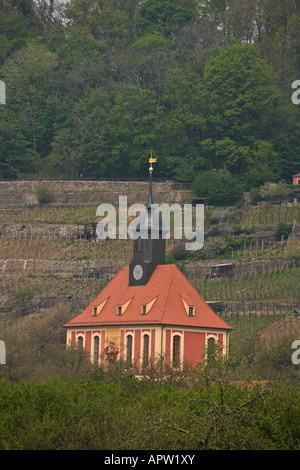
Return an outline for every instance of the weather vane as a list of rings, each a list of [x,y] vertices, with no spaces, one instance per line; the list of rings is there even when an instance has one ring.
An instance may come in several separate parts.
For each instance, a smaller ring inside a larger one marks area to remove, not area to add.
[[[157,158],[153,158],[152,156],[152,152],[151,151],[151,156],[149,160],[150,166],[149,171],[151,175],[153,171],[152,163],[153,163],[157,162]]]

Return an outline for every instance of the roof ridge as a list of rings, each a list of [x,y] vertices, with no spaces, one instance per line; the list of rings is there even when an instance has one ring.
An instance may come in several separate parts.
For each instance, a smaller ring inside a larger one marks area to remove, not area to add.
[[[169,294],[171,283],[173,278],[175,265],[173,264],[168,265],[171,267],[171,275],[169,280],[169,284],[166,293],[162,310],[160,321],[162,322],[162,321],[164,314],[167,301]],[[169,266],[167,265],[161,265],[164,266]]]

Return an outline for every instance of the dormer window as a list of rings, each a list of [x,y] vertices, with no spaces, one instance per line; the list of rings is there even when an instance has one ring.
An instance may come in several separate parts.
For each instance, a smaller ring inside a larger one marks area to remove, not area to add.
[[[154,299],[153,299],[149,302],[145,304],[142,304],[141,309],[141,315],[147,315],[149,313],[157,298],[156,296]]]
[[[108,300],[108,298],[106,299],[98,305],[94,305],[92,308],[92,316],[95,317],[99,315],[105,306]]]
[[[195,316],[195,307],[193,306],[189,306],[188,309],[188,316]]]
[[[130,299],[126,302],[123,304],[117,306],[117,316],[122,316],[125,312],[129,305],[130,305],[132,298]]]
[[[191,305],[190,305],[185,301],[183,297],[181,297],[182,299],[183,305],[187,315],[190,317],[194,317],[195,315],[195,306]]]

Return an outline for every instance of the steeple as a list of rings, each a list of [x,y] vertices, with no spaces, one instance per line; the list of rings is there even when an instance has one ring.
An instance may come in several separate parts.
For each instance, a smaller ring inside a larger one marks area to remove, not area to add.
[[[147,208],[148,210],[151,209],[151,204],[154,204],[153,200],[152,189],[152,176],[153,170],[152,163],[156,163],[157,161],[157,159],[152,157],[152,153],[151,151],[151,156],[149,160],[150,165],[149,170],[150,176],[149,187],[149,191],[147,204]]]
[[[130,264],[129,275],[129,285],[146,285],[155,269],[158,265],[165,264],[165,239],[163,236],[163,229],[161,217],[154,217],[152,212],[154,202],[152,191],[152,178],[153,168],[152,164],[157,162],[157,159],[152,157],[152,152],[149,160],[150,166],[149,171],[150,175],[149,186],[149,190],[147,204],[147,210],[141,218],[136,230],[140,232],[140,237],[134,241],[133,259]]]

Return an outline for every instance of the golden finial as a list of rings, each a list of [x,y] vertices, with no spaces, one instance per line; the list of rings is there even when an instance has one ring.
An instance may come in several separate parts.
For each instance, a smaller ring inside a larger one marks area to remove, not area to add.
[[[150,166],[149,171],[151,175],[153,171],[152,163],[158,162],[157,161],[157,159],[152,157],[152,153],[151,151],[151,156],[149,160]]]

